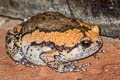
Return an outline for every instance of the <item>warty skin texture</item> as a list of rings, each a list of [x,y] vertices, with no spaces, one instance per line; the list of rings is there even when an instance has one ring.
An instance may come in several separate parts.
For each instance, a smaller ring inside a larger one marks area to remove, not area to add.
[[[64,72],[81,71],[81,69],[79,66],[75,66],[73,63],[69,64],[68,63],[82,59],[92,55],[99,51],[102,46],[102,40],[99,34],[99,28],[95,25],[90,25],[68,17],[60,13],[56,12],[47,12],[45,13],[41,13],[35,16],[34,16],[21,24],[17,26],[12,30],[9,30],[7,34],[6,35],[6,49],[8,54],[14,61],[23,63],[24,64],[29,66],[38,65],[45,65],[59,72]]]

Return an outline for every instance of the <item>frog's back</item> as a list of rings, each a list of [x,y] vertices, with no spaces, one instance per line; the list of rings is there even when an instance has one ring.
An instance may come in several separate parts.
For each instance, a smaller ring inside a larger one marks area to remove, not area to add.
[[[80,28],[80,26],[78,22],[74,19],[72,19],[66,16],[61,13],[57,12],[47,12],[45,13],[41,13],[37,15],[32,17],[32,18],[21,24],[22,28],[21,34],[22,33],[23,34],[30,32],[34,32],[33,31],[37,29],[35,28],[39,28],[40,31],[47,32],[55,32],[53,31],[63,32],[69,29],[76,28]]]

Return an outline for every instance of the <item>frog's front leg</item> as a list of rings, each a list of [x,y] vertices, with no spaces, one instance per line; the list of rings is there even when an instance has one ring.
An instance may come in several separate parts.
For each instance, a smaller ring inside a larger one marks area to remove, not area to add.
[[[107,54],[108,53],[107,50],[102,50],[102,49],[97,52],[100,53]]]
[[[93,56],[97,62],[99,59],[99,55],[98,57],[96,52],[94,55],[93,53]],[[105,50],[102,50],[102,49],[97,52],[100,53],[106,54],[109,53]]]
[[[82,71],[86,71],[86,69],[82,68],[89,65],[89,62],[88,64],[84,64],[80,66],[75,66],[75,62],[63,63],[60,62],[56,60],[55,56],[58,56],[59,54],[59,52],[57,51],[50,51],[46,52],[43,52],[40,56],[41,59],[51,68],[57,71],[58,72],[73,72]]]

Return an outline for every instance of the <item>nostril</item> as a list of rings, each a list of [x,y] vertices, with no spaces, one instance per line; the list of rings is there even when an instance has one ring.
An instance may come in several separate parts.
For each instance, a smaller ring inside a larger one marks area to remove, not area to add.
[[[96,43],[100,44],[102,43],[98,40],[96,40]]]
[[[97,41],[96,39],[96,43],[99,43],[98,39]]]

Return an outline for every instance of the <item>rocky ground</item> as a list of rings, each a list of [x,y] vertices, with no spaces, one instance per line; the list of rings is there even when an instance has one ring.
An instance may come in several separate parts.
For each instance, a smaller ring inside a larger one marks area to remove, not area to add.
[[[110,37],[103,37],[104,44],[102,49],[106,50],[109,52],[106,54],[98,53],[98,55],[100,58],[99,62],[98,60],[97,62],[93,56],[92,56],[82,60],[80,60],[78,64],[81,64],[86,62],[90,62],[93,64],[90,66],[88,66],[85,68],[89,70],[86,72],[76,72],[60,73],[56,72],[53,70],[47,67],[45,67],[39,66],[34,69],[30,68],[20,64],[21,65],[16,65],[10,58],[6,53],[5,48],[5,37],[7,30],[12,28],[16,25],[22,22],[18,20],[13,20],[8,18],[2,17],[0,17],[0,80],[120,80],[120,40],[116,39],[108,38]]]

